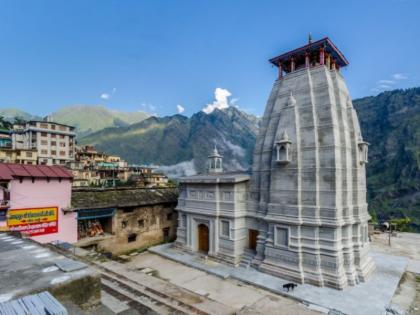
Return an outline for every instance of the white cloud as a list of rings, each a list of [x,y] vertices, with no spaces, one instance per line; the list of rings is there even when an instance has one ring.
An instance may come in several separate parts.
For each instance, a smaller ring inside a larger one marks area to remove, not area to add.
[[[178,164],[162,166],[157,166],[157,170],[162,172],[166,175],[171,178],[179,178],[179,177],[195,175],[197,173],[194,164],[194,160],[189,160],[191,161],[186,161],[178,163]]]
[[[387,84],[385,85],[395,84],[395,81],[391,80],[380,80],[379,79],[378,84]]]
[[[185,110],[185,108],[181,105],[177,105],[177,112],[180,114],[184,112]]]
[[[156,106],[150,103],[142,103],[141,106],[143,109],[154,112],[155,110],[156,112]]]
[[[229,150],[235,155],[242,158],[245,156],[246,152],[243,148],[239,146],[234,144],[228,140],[223,137],[222,138],[223,140],[228,149]]]
[[[220,88],[216,88],[214,93],[215,97],[215,101],[213,103],[209,104],[208,104],[202,109],[206,114],[210,114],[212,112],[216,109],[224,109],[229,107],[229,96],[231,96],[231,93],[226,89]]]
[[[110,99],[110,95],[106,93],[102,93],[100,96],[101,99],[106,100]]]
[[[392,75],[392,78],[395,80],[404,80],[408,78],[405,74],[400,73],[396,73]]]
[[[236,104],[239,100],[239,98],[232,98],[230,102],[231,105],[236,105]]]
[[[398,82],[404,80],[408,79],[407,75],[402,73],[396,73],[391,75],[391,79],[384,79],[378,80],[375,87],[371,89],[371,91],[377,93],[381,92],[395,88],[397,88],[397,85],[401,82]]]
[[[114,87],[110,93],[105,92],[100,95],[100,98],[104,100],[108,100],[115,94],[117,89],[115,88]]]
[[[377,86],[379,87],[377,88],[385,90],[387,89],[391,89],[392,87],[392,86],[385,84],[381,84]]]

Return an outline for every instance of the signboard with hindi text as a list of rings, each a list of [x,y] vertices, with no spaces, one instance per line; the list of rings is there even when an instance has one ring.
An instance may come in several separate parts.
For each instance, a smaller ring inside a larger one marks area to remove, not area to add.
[[[41,208],[14,209],[8,210],[7,218],[7,222],[9,230],[23,233],[29,236],[35,236],[49,234],[58,232],[58,207],[45,207]]]

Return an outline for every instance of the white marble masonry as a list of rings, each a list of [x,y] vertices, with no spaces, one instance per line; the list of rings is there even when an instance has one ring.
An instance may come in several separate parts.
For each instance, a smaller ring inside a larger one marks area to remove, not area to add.
[[[176,245],[190,251],[199,251],[234,265],[249,265],[261,271],[297,282],[342,289],[364,281],[374,269],[374,263],[368,254],[369,250],[367,223],[370,217],[367,210],[365,168],[367,161],[367,143],[363,141],[357,116],[339,67],[349,64],[329,39],[325,38],[270,60],[279,68],[279,77],[274,84],[266,106],[253,157],[252,175],[224,173],[220,156],[216,149],[209,157],[209,174],[187,177],[182,179],[178,206],[179,222]],[[283,64],[285,59],[290,64]],[[282,68],[287,73],[284,77]]]

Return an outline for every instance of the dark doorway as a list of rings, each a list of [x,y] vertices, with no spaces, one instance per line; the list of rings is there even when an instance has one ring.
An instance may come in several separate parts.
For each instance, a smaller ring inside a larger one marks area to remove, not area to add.
[[[204,224],[199,224],[198,227],[198,250],[202,252],[208,253],[209,249],[209,231],[208,227]]]
[[[163,234],[164,242],[169,242],[170,236],[170,229],[168,226],[167,228],[163,228]]]
[[[256,251],[257,241],[258,232],[259,231],[250,229],[249,232],[249,249]]]

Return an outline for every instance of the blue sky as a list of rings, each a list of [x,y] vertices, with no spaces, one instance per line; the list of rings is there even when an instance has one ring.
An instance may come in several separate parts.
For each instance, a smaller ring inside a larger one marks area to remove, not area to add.
[[[214,107],[234,104],[251,113],[261,115],[277,72],[266,60],[272,57],[306,43],[310,31],[315,40],[329,35],[351,63],[343,72],[353,98],[378,94],[381,90],[420,86],[420,0],[345,1],[226,1],[105,1],[41,1],[0,1],[0,108],[17,107],[35,114],[44,115],[66,105],[79,104],[97,105],[102,104],[114,109],[129,111],[145,111],[163,116],[174,114],[184,109],[183,115],[191,115],[211,103]]]

